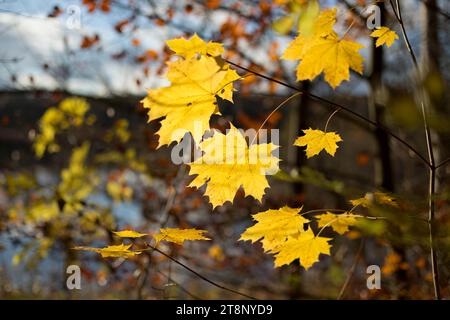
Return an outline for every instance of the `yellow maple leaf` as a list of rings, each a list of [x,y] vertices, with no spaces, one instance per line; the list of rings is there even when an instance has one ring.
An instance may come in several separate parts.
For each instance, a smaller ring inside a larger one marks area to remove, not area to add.
[[[325,254],[329,255],[331,246],[328,242],[331,239],[314,235],[313,230],[309,229],[306,231],[298,234],[298,236],[289,236],[287,241],[277,247],[274,251],[276,251],[275,260],[275,267],[279,267],[292,262],[298,258],[300,263],[307,271],[315,262],[319,261],[320,254]]]
[[[317,155],[323,150],[324,150],[333,157],[338,147],[337,142],[343,141],[342,140],[338,133],[332,132],[325,132],[320,130],[310,129],[302,130],[306,134],[297,138],[294,143],[295,146],[306,146],[306,152],[307,158]]]
[[[344,234],[349,230],[349,226],[352,226],[356,224],[356,220],[355,216],[349,213],[340,214],[336,214],[329,212],[325,212],[327,213],[317,216],[318,220],[318,228],[330,227],[339,234]]]
[[[112,232],[119,237],[124,238],[138,238],[143,237],[148,235],[149,234],[141,233],[137,232],[133,230],[121,230],[123,231],[120,231]]]
[[[357,52],[364,46],[354,42],[345,40],[340,40],[337,35],[334,33],[324,38],[319,38],[315,40],[304,54],[303,58],[300,62],[297,69],[297,78],[299,81],[304,80],[312,80],[323,72],[325,76],[325,81],[330,84],[333,88],[337,87],[342,81],[349,79],[350,74],[349,69],[352,69],[362,75],[364,58]]]
[[[283,54],[281,59],[295,60],[300,59],[297,69],[297,80],[312,80],[323,72],[325,76],[325,81],[334,88],[339,85],[342,81],[349,79],[350,74],[349,69],[352,69],[362,75],[364,58],[357,52],[365,46],[351,41],[340,39],[336,33],[331,29],[336,20],[336,9],[330,9],[322,12],[314,26],[312,35],[306,36],[301,34],[291,42]]]
[[[189,164],[190,168],[189,175],[197,175],[189,186],[199,188],[207,183],[205,194],[214,208],[228,201],[232,202],[237,192],[242,185],[245,192],[260,201],[269,185],[266,176],[268,174],[274,174],[278,169],[278,165],[279,159],[271,154],[278,147],[271,143],[267,144],[253,144],[248,147],[244,135],[232,125],[225,135],[216,130],[213,136],[201,142],[199,146],[204,153],[201,157]]]
[[[200,141],[205,131],[209,130],[209,119],[214,114],[219,114],[216,95],[232,102],[233,81],[240,79],[239,75],[226,64],[221,65],[212,57],[202,56],[198,58],[194,58],[187,60],[182,59],[168,63],[167,79],[171,81],[171,86],[149,90],[148,95],[143,101],[144,108],[148,108],[149,121],[165,117],[161,122],[161,128],[157,133],[159,137],[159,146],[167,145],[174,141],[179,142],[187,131],[191,133],[195,141]]]
[[[350,200],[350,203],[354,206],[360,206],[368,208],[374,205],[374,204],[387,205],[394,207],[398,207],[398,204],[395,198],[390,195],[386,193],[380,192],[372,192],[374,193],[368,192],[370,193],[366,193],[364,197],[356,199]]]
[[[153,236],[157,242],[163,241],[167,241],[182,245],[184,241],[189,240],[211,240],[203,235],[207,230],[188,229],[170,228],[161,228],[160,233]]]
[[[252,217],[256,222],[254,225],[246,229],[244,233],[243,232],[239,240],[249,240],[253,243],[261,239],[261,242],[265,251],[268,252],[274,249],[278,246],[286,241],[288,236],[298,235],[299,233],[304,231],[303,226],[304,224],[309,222],[309,220],[300,215],[301,208],[291,208],[287,206],[277,210],[269,210],[252,215]]]
[[[127,258],[132,257],[141,253],[142,252],[129,250],[131,246],[131,244],[126,245],[122,243],[123,244],[109,246],[102,248],[97,248],[85,247],[81,246],[75,247],[72,249],[77,250],[90,251],[98,253],[104,258],[111,257],[116,257]]]
[[[174,51],[178,55],[183,57],[189,59],[197,55],[209,55],[215,57],[221,55],[224,51],[222,44],[210,41],[207,43],[202,39],[195,33],[190,39],[180,38],[166,41],[166,43],[172,51]]]
[[[388,27],[383,26],[378,29],[377,29],[370,34],[371,37],[377,38],[376,43],[376,47],[383,46],[381,45],[386,44],[388,48],[389,47],[393,44],[395,40],[399,38],[395,31],[390,30]]]
[[[336,21],[336,8],[323,10],[315,21],[312,27],[312,31],[306,34],[300,33],[294,40],[290,42],[288,46],[283,53],[281,58],[287,60],[296,60],[303,59],[304,55],[313,44],[318,37],[325,37],[333,32],[333,26]]]

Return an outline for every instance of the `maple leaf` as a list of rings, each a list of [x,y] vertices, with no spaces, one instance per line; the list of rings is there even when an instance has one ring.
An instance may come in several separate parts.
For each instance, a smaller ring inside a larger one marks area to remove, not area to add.
[[[388,205],[393,207],[397,207],[399,206],[395,198],[390,195],[386,193],[379,192],[375,192],[373,193],[366,193],[364,197],[356,199],[350,200],[350,203],[354,206],[360,206],[368,208],[373,206],[375,204]]]
[[[242,234],[239,240],[249,240],[253,243],[261,239],[261,242],[265,251],[268,252],[275,248],[286,241],[288,236],[296,235],[304,231],[303,226],[304,224],[309,222],[309,220],[300,215],[301,208],[292,208],[285,206],[277,210],[269,210],[252,215],[252,217],[256,222],[254,225],[246,229]]]
[[[122,243],[123,244],[109,246],[102,248],[97,248],[85,247],[81,246],[75,247],[72,249],[77,250],[90,251],[98,253],[104,258],[111,257],[116,257],[127,258],[132,257],[141,253],[142,252],[129,250],[132,244],[130,244],[126,245]]]
[[[325,37],[333,32],[333,26],[336,21],[336,9],[335,8],[329,9],[323,11],[315,21],[312,27],[312,31],[306,34],[300,33],[294,40],[290,42],[288,46],[282,54],[281,58],[287,60],[296,60],[303,59],[305,54],[314,42],[317,37]]]
[[[343,81],[349,79],[350,74],[349,69],[352,69],[362,75],[364,58],[357,52],[365,46],[351,41],[340,39],[336,33],[331,29],[336,20],[336,9],[330,9],[324,11],[319,17],[318,21],[314,26],[314,33],[308,37],[301,34],[291,42],[286,50],[282,55],[282,59],[295,60],[300,59],[297,69],[297,80],[312,80],[323,72],[325,76],[325,81],[335,88]]]
[[[371,37],[377,38],[376,43],[376,47],[383,46],[381,45],[386,44],[388,48],[389,47],[393,44],[395,40],[399,38],[395,31],[390,30],[388,27],[382,26],[370,34]]]
[[[183,57],[189,59],[193,57],[198,54],[201,55],[209,55],[215,57],[221,55],[224,51],[222,44],[210,41],[207,43],[202,39],[195,33],[190,39],[180,38],[166,41],[167,46],[178,55]]]
[[[201,56],[200,58],[194,58],[187,60],[182,59],[168,63],[167,79],[171,81],[171,86],[149,90],[148,95],[143,101],[144,108],[148,108],[149,121],[165,117],[161,122],[161,128],[157,133],[159,137],[159,147],[169,144],[174,141],[179,142],[186,132],[190,132],[195,141],[200,141],[205,131],[209,130],[209,119],[214,114],[219,114],[216,95],[232,102],[233,82],[240,79],[239,75],[226,64],[221,65],[212,57]]]
[[[167,241],[182,245],[184,241],[189,240],[211,240],[202,234],[208,231],[204,230],[190,229],[168,228],[161,228],[159,234],[154,235],[156,242]]]
[[[283,243],[274,250],[275,254],[275,267],[279,267],[292,262],[298,258],[300,263],[307,271],[315,262],[319,261],[320,254],[325,254],[329,255],[331,246],[328,242],[331,239],[314,235],[313,230],[309,229],[307,231],[300,233],[296,236],[289,236],[286,242]]]
[[[307,158],[317,155],[323,150],[324,150],[333,157],[338,147],[337,142],[343,141],[342,140],[338,133],[332,132],[325,132],[320,130],[310,129],[302,130],[306,135],[297,138],[294,143],[295,146],[306,146],[306,152]]]
[[[138,238],[143,237],[148,235],[149,234],[141,233],[131,230],[122,230],[124,231],[120,231],[112,232],[119,237],[124,238]]]
[[[349,213],[340,214],[336,214],[329,212],[325,212],[327,213],[317,216],[318,220],[318,228],[330,227],[336,232],[341,235],[345,233],[349,230],[349,226],[352,226],[356,224],[356,220],[355,216]]]
[[[237,192],[242,185],[245,192],[260,201],[269,185],[265,175],[277,172],[279,159],[271,154],[278,147],[271,143],[267,144],[253,144],[248,146],[244,135],[232,125],[225,135],[216,130],[213,136],[203,141],[199,145],[204,154],[193,162],[189,164],[190,168],[189,175],[197,175],[189,186],[199,188],[205,184],[207,185],[205,192],[214,208],[228,201],[232,202]]]

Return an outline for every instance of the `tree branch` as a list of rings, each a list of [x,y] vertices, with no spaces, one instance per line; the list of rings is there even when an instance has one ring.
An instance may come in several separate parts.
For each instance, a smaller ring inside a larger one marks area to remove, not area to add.
[[[434,197],[435,195],[436,169],[430,130],[427,117],[427,112],[422,91],[420,91],[421,105],[427,148],[429,160],[429,179],[428,202],[429,209],[428,214],[428,218],[430,253],[430,257],[432,269],[432,276],[435,299],[440,300],[441,297],[439,283],[439,276],[437,258],[434,241],[433,242],[434,232],[435,202]],[[401,29],[404,41],[413,62],[417,76],[420,72],[416,56],[411,45],[405,29],[404,23],[402,18],[399,0],[395,0],[395,7],[393,1],[394,0],[390,0],[390,4]],[[423,90],[422,86],[419,90]]]
[[[285,87],[289,88],[313,99],[324,103],[335,108],[340,108],[344,111],[360,119],[367,123],[384,131],[402,144],[415,154],[426,165],[430,168],[430,163],[411,145],[406,141],[391,131],[386,127],[377,123],[362,115],[352,110],[348,107],[342,105],[331,101],[311,93],[305,91],[292,85],[260,73],[239,65],[229,60],[225,59],[225,61],[234,66],[248,72],[267,80],[274,82]]]
[[[195,275],[206,282],[207,282],[216,287],[221,289],[241,296],[249,299],[256,300],[258,300],[256,298],[241,292],[228,288],[217,283],[200,274],[194,270],[178,260],[167,254],[155,247],[147,243],[146,245],[150,248],[164,256],[182,267]]]

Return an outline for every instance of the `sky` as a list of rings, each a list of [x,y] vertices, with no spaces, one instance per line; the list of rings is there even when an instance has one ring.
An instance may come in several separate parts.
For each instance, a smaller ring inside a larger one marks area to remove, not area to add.
[[[131,16],[129,10],[113,7],[109,14],[104,14],[99,10],[89,14],[84,6],[80,6],[81,0],[47,1],[25,0],[0,0],[0,39],[2,46],[0,53],[0,66],[0,86],[3,90],[12,88],[25,90],[38,87],[46,90],[65,89],[73,93],[93,96],[122,95],[144,95],[146,88],[164,85],[165,81],[155,73],[156,69],[150,65],[150,75],[143,78],[143,66],[135,63],[133,58],[149,48],[161,52],[165,40],[179,36],[182,32],[172,27],[157,27],[146,21],[143,28],[134,31],[128,30],[130,36],[124,36],[116,32],[112,27],[118,22]],[[217,29],[227,18],[227,12],[216,11],[209,21],[209,25],[192,15],[183,14],[183,10],[173,18],[174,24],[188,26],[194,30],[201,30],[207,38],[209,31]],[[245,42],[241,43],[242,50],[251,53],[253,59],[270,70],[272,66],[268,60],[267,53],[272,38],[262,42],[261,46],[249,49]],[[101,52],[94,48],[83,50],[79,48],[83,36],[91,36],[97,32],[101,39]],[[343,84],[338,90],[342,92],[350,91],[354,94],[366,94],[367,86],[361,81],[356,80]],[[60,5],[65,11],[57,18],[46,18],[55,5]],[[125,48],[133,54],[120,60],[111,59],[111,55],[116,54]],[[280,43],[280,57],[290,38],[273,35]],[[51,75],[42,67],[45,63],[53,70],[65,70]],[[141,41],[140,47],[132,47],[130,37],[137,38]],[[164,10],[166,1],[158,2],[159,9]],[[367,46],[369,42],[368,37],[358,40]],[[401,50],[400,44],[396,43],[391,50]],[[17,79],[16,84],[12,87],[11,79],[14,75]],[[290,68],[295,68],[295,62],[285,64]],[[366,58],[369,50],[363,49],[362,53]],[[6,62],[17,57],[18,62]],[[326,88],[326,85],[320,84],[317,89]],[[333,5],[333,1],[325,1],[327,5]],[[141,85],[136,84],[137,77],[141,81]],[[29,82],[31,74],[35,83]],[[292,76],[296,75],[293,69]]]

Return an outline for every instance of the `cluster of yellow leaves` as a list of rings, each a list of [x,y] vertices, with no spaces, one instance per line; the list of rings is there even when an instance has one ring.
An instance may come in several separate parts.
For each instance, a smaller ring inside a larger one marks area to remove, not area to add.
[[[355,42],[342,39],[334,32],[333,27],[336,21],[336,8],[323,10],[314,22],[312,30],[309,34],[300,33],[289,45],[283,54],[281,59],[294,60],[301,60],[297,68],[297,80],[312,80],[323,72],[325,76],[325,80],[331,87],[336,88],[343,80],[348,80],[350,75],[349,70],[351,69],[361,74],[363,71],[363,57],[357,52],[365,46]]]
[[[81,207],[81,202],[90,195],[98,181],[98,178],[92,175],[92,174],[88,169],[85,163],[90,147],[89,142],[84,142],[81,146],[74,149],[71,156],[68,167],[62,170],[61,175],[62,180],[58,186],[58,193],[65,203],[64,210],[75,210]]]
[[[383,26],[378,29],[377,29],[370,34],[371,37],[377,38],[376,43],[375,42],[376,47],[383,46],[381,45],[386,44],[388,48],[389,47],[393,44],[395,40],[399,38],[395,31],[390,30],[388,27]]]
[[[206,184],[206,194],[209,198],[211,204],[216,207],[234,199],[236,193],[241,186],[247,194],[261,201],[268,184],[266,175],[277,170],[279,159],[271,154],[277,147],[272,144],[257,144],[248,145],[243,134],[232,125],[225,135],[214,129],[212,138],[203,139],[204,133],[210,130],[209,123],[212,114],[219,114],[218,103],[218,97],[233,102],[233,82],[240,79],[239,75],[226,63],[218,56],[224,52],[221,44],[213,42],[205,42],[195,34],[189,39],[181,38],[167,41],[167,46],[179,56],[178,60],[168,63],[167,79],[171,82],[170,86],[156,89],[149,90],[147,96],[143,101],[144,107],[149,109],[149,121],[164,117],[159,132],[159,146],[167,145],[174,141],[178,143],[189,132],[204,154],[190,163],[190,175],[196,175],[190,186],[199,188]]]
[[[225,135],[217,130],[211,138],[206,139],[200,143],[200,148],[204,153],[201,157],[190,164],[190,175],[197,175],[189,186],[200,188],[202,185],[207,184],[205,193],[214,207],[221,205],[227,201],[232,201],[238,189],[242,186],[245,192],[258,200],[262,199],[266,189],[269,185],[266,176],[269,173],[275,173],[278,167],[279,158],[272,156],[272,152],[278,147],[273,144],[253,144],[249,146],[240,130],[231,125],[231,127]]]
[[[263,248],[265,252],[274,254],[275,260],[275,267],[279,267],[292,262],[297,259],[305,269],[309,269],[315,262],[319,261],[320,254],[329,255],[331,247],[329,238],[319,236],[324,228],[330,227],[339,234],[343,234],[347,232],[349,227],[356,224],[356,216],[350,213],[338,214],[327,212],[316,216],[319,231],[315,234],[310,223],[311,221],[300,214],[302,208],[291,208],[286,206],[276,210],[269,210],[256,214],[252,216],[256,223],[252,226],[246,229],[239,240],[255,242],[261,241]]]
[[[56,134],[60,131],[68,128],[71,126],[77,127],[81,125],[86,121],[88,124],[92,124],[95,120],[94,115],[85,119],[85,115],[89,108],[89,104],[83,98],[72,97],[64,100],[56,107],[52,107],[47,110],[41,118],[39,122],[39,126],[40,132],[35,138],[33,146],[36,155],[39,159],[43,156],[46,150],[51,153],[59,152],[60,146],[55,142]]]
[[[109,151],[99,154],[95,155],[95,161],[102,163],[112,163],[120,165],[129,167],[130,169],[144,173],[148,170],[144,159],[138,157],[137,154],[136,149],[132,148],[129,148],[122,152],[116,151]]]
[[[337,133],[333,132],[324,132],[320,130],[310,129],[309,129],[303,130],[304,134],[303,136],[297,138],[293,145],[301,147],[306,145],[306,152],[307,158],[317,155],[323,150],[324,150],[333,157],[338,147],[336,143],[342,141],[341,137]]]
[[[201,240],[211,240],[203,235],[208,231],[204,230],[171,228],[161,228],[160,233],[153,236],[157,244],[161,241],[166,241],[181,245],[186,241]],[[125,244],[123,243],[119,245],[113,245],[102,248],[94,248],[82,246],[78,246],[73,248],[75,250],[90,251],[98,253],[104,258],[113,257],[129,258],[141,253],[144,249],[131,250],[132,244]],[[148,233],[142,233],[132,230],[123,230],[114,232],[115,235],[121,238],[130,238],[135,239],[150,236]]]
[[[286,264],[290,264],[294,260],[299,259],[300,263],[305,269],[309,269],[313,264],[319,260],[320,254],[330,254],[331,245],[327,242],[331,239],[314,235],[311,228],[304,228],[310,221],[299,214],[302,208],[291,208],[286,206],[277,210],[270,210],[256,214],[252,216],[256,223],[242,234],[240,240],[249,240],[253,242],[261,240],[265,252],[271,253],[275,254],[275,267],[279,267]]]
[[[149,90],[147,96],[143,101],[144,107],[149,109],[148,115],[150,121],[165,117],[161,122],[161,128],[157,133],[159,137],[159,146],[168,145],[173,141],[179,142],[186,133],[190,133],[196,142],[200,141],[204,133],[209,130],[209,121],[211,116],[219,113],[217,97],[233,102],[232,96],[233,90],[233,82],[240,79],[239,75],[233,70],[219,56],[223,51],[222,44],[211,42],[206,43],[196,35],[188,40],[181,38],[168,41],[167,43],[172,50],[181,57],[175,61],[167,63],[168,69],[166,76],[171,83],[168,87]]]

